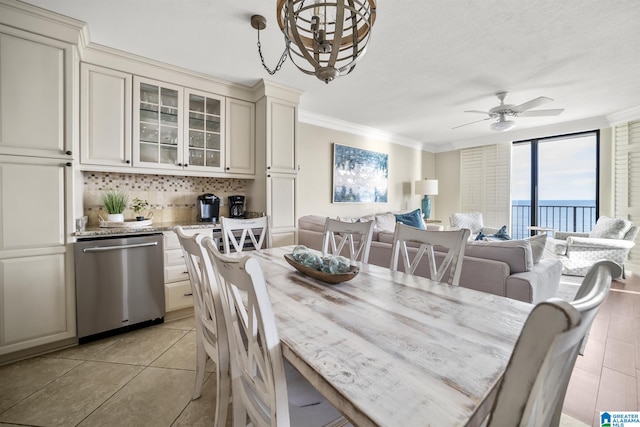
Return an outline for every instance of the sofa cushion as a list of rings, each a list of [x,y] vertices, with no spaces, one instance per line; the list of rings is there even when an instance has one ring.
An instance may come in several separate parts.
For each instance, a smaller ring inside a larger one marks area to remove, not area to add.
[[[589,238],[600,238],[619,239],[623,239],[632,226],[631,222],[623,219],[601,216],[597,221],[593,229],[589,234]]]
[[[394,214],[397,222],[413,227],[421,229],[425,229],[425,225],[422,219],[421,214],[421,209],[417,209],[407,213],[398,214]]]
[[[517,273],[529,271],[533,268],[533,259],[530,242],[523,240],[509,240],[507,241],[473,241],[467,242],[464,255],[479,258],[490,259],[504,262],[509,265],[511,273]]]
[[[532,253],[533,263],[536,264],[540,261],[543,256],[546,244],[547,238],[547,233],[542,233],[544,234],[540,234],[523,239],[530,242]]]
[[[482,230],[483,224],[482,213],[478,212],[473,212],[471,213],[454,213],[451,218],[450,222],[452,227],[466,228],[470,230],[472,235],[476,235]]]

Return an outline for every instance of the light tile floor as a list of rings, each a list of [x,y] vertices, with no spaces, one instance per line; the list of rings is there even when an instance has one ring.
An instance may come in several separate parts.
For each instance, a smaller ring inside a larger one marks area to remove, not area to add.
[[[183,426],[213,425],[215,393],[215,366],[209,361],[201,399],[191,401],[195,375],[195,338],[194,319],[193,317],[143,329],[0,367],[0,425],[59,426]]]
[[[0,367],[0,426],[204,426],[213,424],[215,391],[215,366],[209,360],[201,399],[190,401],[195,377],[195,330],[193,317],[143,329]],[[562,416],[561,427],[578,427],[584,424],[568,416]],[[228,416],[227,425],[232,425]]]

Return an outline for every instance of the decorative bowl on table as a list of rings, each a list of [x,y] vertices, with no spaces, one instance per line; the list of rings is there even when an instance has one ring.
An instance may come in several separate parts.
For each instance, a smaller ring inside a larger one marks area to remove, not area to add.
[[[326,272],[307,266],[297,261],[292,254],[285,254],[284,257],[287,262],[297,270],[303,274],[313,278],[317,279],[326,283],[335,284],[341,283],[353,279],[359,272],[358,267],[350,265],[348,271],[344,272],[330,273],[332,272]]]

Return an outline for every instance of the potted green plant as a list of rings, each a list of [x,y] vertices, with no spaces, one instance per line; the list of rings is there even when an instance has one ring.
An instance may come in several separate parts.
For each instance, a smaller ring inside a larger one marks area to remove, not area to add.
[[[134,212],[137,221],[141,221],[145,220],[145,217],[142,211],[147,210],[149,206],[149,203],[145,200],[140,199],[138,198],[134,198],[131,205],[131,208]]]
[[[101,200],[103,205],[108,214],[108,221],[113,222],[124,222],[124,216],[123,214],[129,202],[129,195],[126,191],[113,189],[109,189],[102,193]]]

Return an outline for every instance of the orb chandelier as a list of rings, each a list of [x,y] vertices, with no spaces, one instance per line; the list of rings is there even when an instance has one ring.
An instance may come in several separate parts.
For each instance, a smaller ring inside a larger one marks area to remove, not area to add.
[[[276,68],[272,71],[264,64],[259,38],[259,32],[266,27],[266,18],[255,14],[251,19],[252,26],[258,30],[258,48],[263,66],[271,75],[278,71],[288,56],[297,68],[307,74],[314,75],[326,83],[350,73],[366,52],[372,29],[376,16],[376,0],[277,0],[277,16],[278,24],[285,37],[285,49]]]

